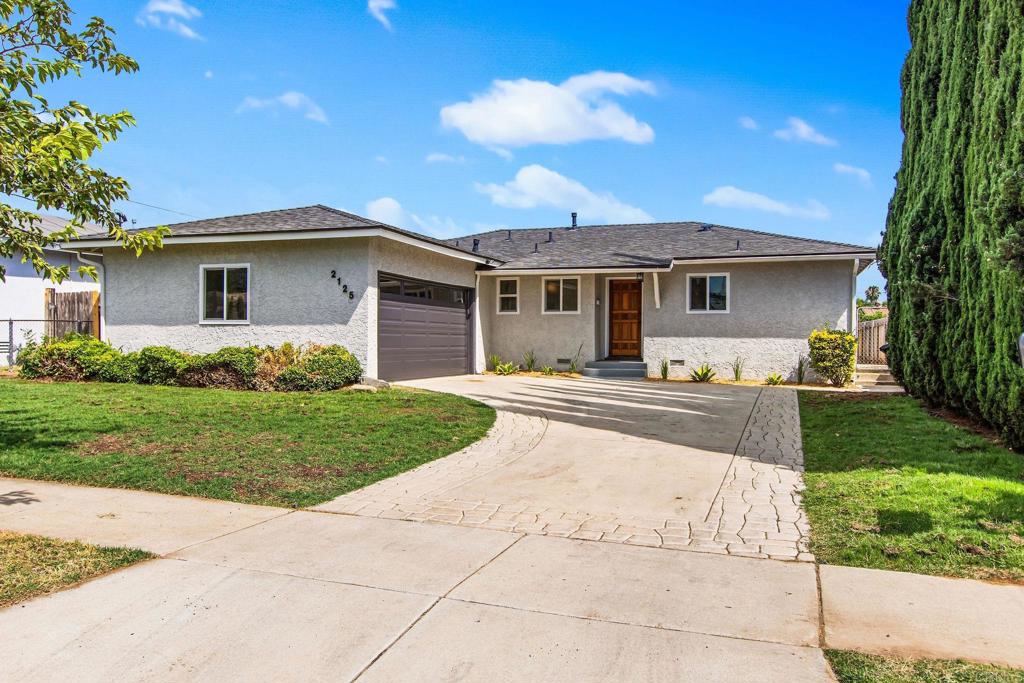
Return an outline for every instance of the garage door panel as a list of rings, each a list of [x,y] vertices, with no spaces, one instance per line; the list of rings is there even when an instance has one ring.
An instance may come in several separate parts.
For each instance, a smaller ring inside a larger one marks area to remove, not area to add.
[[[382,379],[396,380],[466,373],[470,371],[470,327],[466,309],[406,300],[381,299],[378,323],[378,373]]]

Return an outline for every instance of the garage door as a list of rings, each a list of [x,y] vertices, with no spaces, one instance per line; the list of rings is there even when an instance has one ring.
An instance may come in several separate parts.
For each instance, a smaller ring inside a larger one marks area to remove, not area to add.
[[[378,376],[385,380],[399,380],[471,373],[472,338],[469,308],[472,294],[471,289],[380,273],[379,278],[378,352]]]

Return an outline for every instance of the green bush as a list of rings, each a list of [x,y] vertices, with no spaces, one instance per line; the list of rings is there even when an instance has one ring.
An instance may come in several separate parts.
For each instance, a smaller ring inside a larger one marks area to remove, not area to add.
[[[138,352],[138,382],[145,384],[165,385],[176,383],[178,376],[189,363],[189,356],[175,349],[165,346],[146,346]]]
[[[844,331],[825,328],[813,331],[808,340],[810,350],[809,359],[810,365],[818,376],[834,386],[842,387],[851,382],[856,366],[856,357],[857,341],[854,335]]]
[[[140,353],[134,353],[112,355],[100,368],[95,378],[102,382],[121,383],[136,383],[140,381]]]
[[[286,391],[325,391],[337,389],[359,381],[363,371],[357,359],[346,348],[336,345],[322,347],[314,346],[303,353],[297,362],[284,368],[277,376],[275,384],[278,389]]]
[[[29,378],[47,378],[56,380],[71,381],[97,379],[106,365],[119,357],[121,353],[106,343],[92,337],[74,334],[70,334],[60,339],[46,339],[42,344],[28,343],[18,355],[21,376]]]
[[[255,386],[260,359],[264,351],[257,347],[225,347],[209,354],[189,356],[187,362],[178,375],[178,384],[190,387],[214,387],[236,389],[251,389]]]

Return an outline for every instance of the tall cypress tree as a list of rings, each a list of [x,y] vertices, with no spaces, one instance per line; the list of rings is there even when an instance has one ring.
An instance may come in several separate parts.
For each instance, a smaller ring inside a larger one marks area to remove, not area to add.
[[[905,136],[902,161],[889,211],[881,258],[890,306],[889,364],[907,390],[931,403],[961,410],[1000,429],[1009,443],[1024,448],[1024,373],[1018,357],[1017,339],[1024,330],[1024,62],[1024,0],[912,0],[908,16],[911,47],[902,71],[902,124]]]

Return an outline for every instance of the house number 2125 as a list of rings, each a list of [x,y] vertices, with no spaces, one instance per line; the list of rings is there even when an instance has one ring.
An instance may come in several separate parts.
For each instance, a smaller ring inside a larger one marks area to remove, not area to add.
[[[350,300],[354,298],[354,291],[350,290],[348,285],[342,283],[342,278],[337,276],[336,270],[331,270],[330,277],[332,280],[336,280],[337,284],[342,287],[342,293],[347,293]]]

